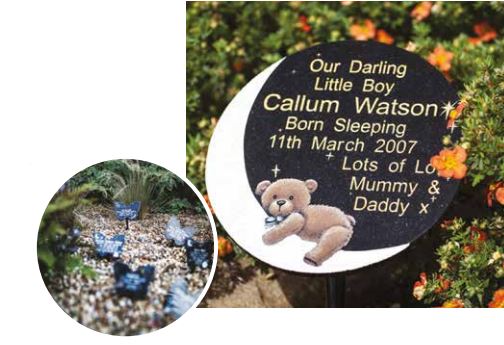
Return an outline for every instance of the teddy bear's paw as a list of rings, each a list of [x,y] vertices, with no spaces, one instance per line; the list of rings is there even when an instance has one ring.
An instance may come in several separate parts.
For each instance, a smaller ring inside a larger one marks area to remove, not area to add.
[[[346,216],[350,223],[352,227],[356,225],[356,221],[354,217],[350,215],[346,215]]]
[[[276,243],[277,241],[277,239],[273,236],[271,232],[266,232],[268,233],[263,234],[262,239],[263,243],[267,245],[272,245]]]
[[[313,258],[310,254],[306,254],[304,257],[303,261],[308,264],[316,267],[321,265],[320,264],[315,258]]]

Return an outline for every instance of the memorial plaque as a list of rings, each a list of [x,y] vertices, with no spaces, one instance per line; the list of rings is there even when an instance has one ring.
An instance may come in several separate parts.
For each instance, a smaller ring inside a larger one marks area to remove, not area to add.
[[[114,207],[116,214],[117,219],[121,221],[128,220],[133,220],[137,218],[139,216],[141,205],[140,201],[136,201],[131,203],[132,204],[127,204],[119,202],[115,201],[117,202],[114,202]]]
[[[140,266],[136,271],[131,270],[129,266],[123,263],[117,262],[114,265],[115,287],[116,291],[119,295],[129,297],[135,299],[142,299],[146,296],[150,282],[153,280],[155,268],[151,265]]]
[[[164,313],[168,314],[177,319],[190,309],[194,304],[201,293],[201,291],[197,291],[192,293],[189,291],[189,287],[187,281],[182,278],[177,278],[172,284],[167,295],[166,300],[164,306]]]
[[[185,244],[186,240],[192,238],[196,231],[196,230],[193,226],[184,227],[180,224],[180,220],[175,216],[171,216],[166,227],[165,234],[166,239],[172,242],[176,246],[182,246]]]
[[[207,171],[207,183],[210,197],[217,215],[230,235],[251,254],[278,267],[302,272],[325,273],[358,268],[394,255],[434,225],[452,200],[458,188],[458,181],[440,178],[428,161],[443,148],[442,137],[447,134],[459,137],[458,128],[447,128],[447,116],[458,104],[457,94],[442,74],[419,56],[396,47],[373,42],[346,41],[315,46],[281,60],[259,75],[231,103],[217,127],[210,147]],[[232,212],[250,222],[252,226],[232,218]],[[216,177],[218,166],[228,172],[222,177]],[[241,142],[241,151],[235,147]],[[262,218],[262,227],[256,218]]]
[[[108,238],[100,232],[93,232],[93,238],[97,255],[101,258],[117,258],[121,255],[125,242],[125,234],[120,234],[116,235],[110,238]]]
[[[198,241],[191,239],[187,239],[184,245],[186,252],[187,263],[191,271],[193,271],[198,267],[204,269],[211,267],[212,262],[212,258],[211,254],[212,250],[212,243],[209,241]]]

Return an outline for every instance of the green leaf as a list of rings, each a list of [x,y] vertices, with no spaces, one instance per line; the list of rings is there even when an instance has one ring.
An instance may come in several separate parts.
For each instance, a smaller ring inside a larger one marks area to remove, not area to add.
[[[41,261],[50,269],[54,266],[56,260],[55,257],[51,251],[45,248],[39,248],[38,251],[38,259]]]
[[[86,278],[90,279],[94,279],[96,276],[96,272],[89,266],[86,265],[81,268],[81,272]]]
[[[81,257],[73,256],[68,256],[66,257],[65,266],[65,271],[68,272],[72,272],[82,267],[82,260],[79,258]]]

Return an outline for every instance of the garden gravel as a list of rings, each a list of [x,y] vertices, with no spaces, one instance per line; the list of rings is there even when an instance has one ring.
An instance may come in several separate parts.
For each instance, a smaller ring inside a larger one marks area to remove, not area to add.
[[[188,283],[190,293],[203,289],[209,277],[210,269],[197,269],[192,273],[187,266],[185,248],[173,246],[164,236],[166,225],[171,215],[167,214],[147,214],[140,220],[130,221],[129,230],[125,230],[125,222],[116,220],[113,210],[102,206],[85,205],[75,211],[76,220],[80,223],[81,235],[78,240],[78,253],[82,258],[84,264],[90,266],[96,273],[95,278],[89,278],[78,272],[74,272],[50,278],[47,286],[50,293],[63,310],[77,321],[87,327],[105,333],[117,335],[134,335],[146,333],[163,327],[174,321],[172,317],[163,313],[166,296],[171,284],[179,277],[185,278]],[[155,265],[155,276],[149,287],[147,297],[143,300],[136,301],[126,297],[121,297],[116,294],[114,288],[115,282],[113,268],[114,259],[99,259],[95,253],[93,238],[93,231],[100,231],[108,237],[121,233],[126,234],[126,242],[119,260],[127,264],[134,270],[143,265]],[[197,230],[194,238],[200,241],[213,239],[211,227],[206,215],[184,213],[176,215],[184,226],[194,226]]]

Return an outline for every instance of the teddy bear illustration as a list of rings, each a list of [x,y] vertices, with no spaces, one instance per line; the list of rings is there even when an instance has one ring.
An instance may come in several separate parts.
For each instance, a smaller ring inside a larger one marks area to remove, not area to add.
[[[355,219],[351,216],[346,214],[338,208],[325,205],[311,205],[311,194],[318,188],[318,183],[312,179],[304,181],[291,178],[287,178],[271,182],[266,180],[258,183],[255,193],[261,197],[261,204],[269,216],[266,220],[266,226],[270,228],[262,237],[263,242],[268,245],[275,244],[289,236],[295,234],[304,240],[316,242],[315,247],[304,255],[304,261],[309,265],[319,266],[350,241],[355,223]]]

